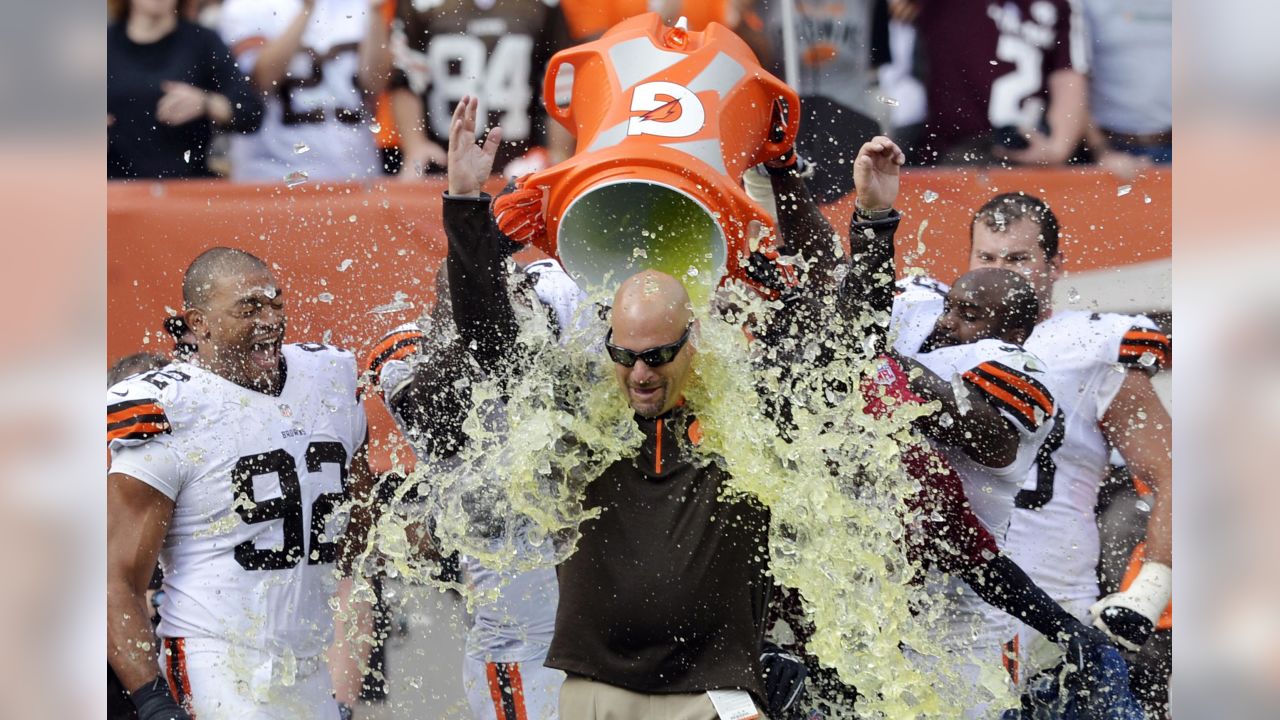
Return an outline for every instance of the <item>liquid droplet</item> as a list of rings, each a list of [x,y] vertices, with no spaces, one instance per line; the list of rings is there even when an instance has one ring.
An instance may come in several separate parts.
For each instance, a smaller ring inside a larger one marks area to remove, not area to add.
[[[352,223],[353,223],[357,222],[358,218],[355,214],[353,214],[349,216],[348,221]]]
[[[1146,204],[1151,204],[1152,202],[1152,198],[1148,195],[1144,195],[1143,200],[1145,205]]]
[[[1078,291],[1075,287],[1071,287],[1068,291],[1067,296],[1068,301],[1074,303],[1079,301],[1081,297],[1080,293]]]
[[[877,96],[877,101],[888,106],[895,107],[899,105],[899,101],[893,98],[885,96]]]
[[[1148,513],[1152,510],[1149,502],[1142,498],[1135,501],[1135,506],[1138,511],[1144,513]]]
[[[317,296],[317,300],[321,302],[328,303],[332,303],[334,296],[330,293],[324,292],[326,293],[321,293]]]
[[[369,131],[375,135],[381,131],[381,126],[379,122],[374,122],[369,125]]]
[[[691,266],[687,269],[686,274],[691,277],[695,277],[699,275],[699,270],[695,267]]]
[[[1144,367],[1149,368],[1153,366],[1156,361],[1156,356],[1152,353],[1146,350],[1138,359],[1138,363]]]
[[[190,149],[183,152],[183,158],[184,162],[189,163],[190,161],[191,153]]]
[[[351,267],[353,263],[353,259],[344,259],[336,269],[340,272],[344,272]]]
[[[1132,186],[1127,184],[1117,187],[1117,196],[1124,196],[1128,194],[1132,191]]]
[[[286,187],[291,188],[304,184],[308,181],[308,174],[304,171],[292,171],[283,177]]]
[[[931,190],[925,190],[922,196],[923,201],[926,203],[933,203],[939,198],[939,194]]]
[[[299,142],[294,145],[294,150],[295,154],[302,154],[308,152],[310,148],[308,145],[302,142]]]

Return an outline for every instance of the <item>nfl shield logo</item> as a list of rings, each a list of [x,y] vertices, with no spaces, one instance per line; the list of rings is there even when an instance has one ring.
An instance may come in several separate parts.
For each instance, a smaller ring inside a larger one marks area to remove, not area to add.
[[[278,406],[282,416],[287,418],[292,416],[292,411],[290,406],[286,403],[283,403]]]

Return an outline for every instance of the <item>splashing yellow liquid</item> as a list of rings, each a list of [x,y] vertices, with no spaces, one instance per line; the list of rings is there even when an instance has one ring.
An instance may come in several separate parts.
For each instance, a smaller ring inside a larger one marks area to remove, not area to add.
[[[998,683],[962,681],[955,656],[944,651],[937,639],[947,600],[927,594],[920,565],[908,557],[904,534],[915,519],[905,503],[920,487],[900,466],[900,448],[916,440],[909,421],[935,408],[908,408],[880,421],[863,412],[864,396],[837,388],[856,388],[871,362],[860,350],[846,350],[829,337],[806,338],[790,349],[749,342],[741,327],[745,319],[775,313],[777,306],[736,285],[721,289],[720,304],[736,308],[726,315],[700,311],[693,377],[686,393],[689,409],[699,418],[704,437],[697,451],[727,469],[732,478],[725,492],[753,494],[771,510],[770,553],[772,574],[780,584],[799,591],[812,633],[806,649],[860,692],[856,710],[861,717],[949,718],[1001,695]],[[436,566],[421,561],[411,537],[427,515],[435,519],[434,534],[444,553],[457,549],[499,572],[551,565],[572,554],[579,524],[595,512],[581,506],[582,489],[612,463],[635,453],[642,438],[600,345],[605,330],[601,321],[575,323],[562,343],[554,338],[540,312],[521,309],[519,344],[528,350],[523,362],[471,387],[472,405],[464,424],[470,442],[448,463],[420,465],[400,490],[398,501],[412,486],[429,487],[427,506],[395,503],[374,532],[374,549],[393,576],[429,584]],[[784,434],[766,408],[780,394],[788,395],[792,430]],[[491,600],[460,586],[470,608]],[[822,365],[812,361],[824,351],[836,360]],[[904,646],[929,661],[912,660]],[[593,312],[586,302],[579,313]]]

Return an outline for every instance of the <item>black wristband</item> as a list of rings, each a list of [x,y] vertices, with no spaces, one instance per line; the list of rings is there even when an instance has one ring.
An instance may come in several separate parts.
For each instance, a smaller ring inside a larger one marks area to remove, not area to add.
[[[189,720],[189,714],[181,708],[171,695],[169,685],[159,673],[155,678],[130,693],[130,698],[137,709],[139,720]]]
[[[855,216],[857,220],[865,222],[876,222],[888,218],[895,212],[892,207],[874,210],[866,210],[855,202]]]

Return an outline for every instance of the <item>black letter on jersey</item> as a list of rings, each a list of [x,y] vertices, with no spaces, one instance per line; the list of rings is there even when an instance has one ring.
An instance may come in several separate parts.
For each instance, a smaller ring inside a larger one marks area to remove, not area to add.
[[[338,557],[338,545],[336,540],[322,542],[321,538],[324,533],[326,522],[336,507],[346,500],[345,488],[348,473],[346,468],[347,454],[343,445],[339,442],[327,441],[317,441],[310,444],[306,453],[307,473],[320,473],[324,463],[332,463],[338,466],[341,491],[321,494],[315,498],[312,506],[310,528],[310,544],[311,554],[308,559],[308,564],[331,564],[336,562]]]
[[[1055,424],[1037,452],[1036,461],[1036,483],[1035,490],[1020,490],[1015,497],[1015,507],[1021,509],[1039,509],[1049,502],[1053,497],[1056,468],[1056,462],[1052,456],[1063,445],[1065,430],[1065,417],[1059,410],[1055,415]]]
[[[246,570],[279,570],[292,568],[297,565],[304,552],[300,482],[293,456],[283,449],[277,449],[267,453],[241,457],[232,472],[233,493],[235,510],[245,524],[254,524],[278,519],[282,520],[283,545],[276,549],[258,549],[252,539],[238,544],[234,550],[236,560]],[[253,477],[277,473],[281,493],[279,497],[261,501],[255,500]],[[245,500],[252,506],[245,507]]]

